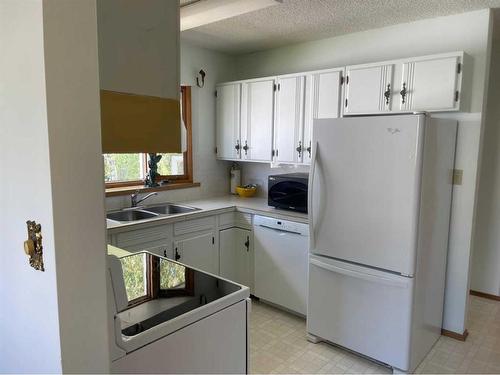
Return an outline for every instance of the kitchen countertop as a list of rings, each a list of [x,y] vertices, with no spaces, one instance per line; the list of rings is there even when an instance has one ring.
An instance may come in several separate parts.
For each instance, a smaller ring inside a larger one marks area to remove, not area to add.
[[[118,222],[107,219],[107,227],[109,231],[119,230],[120,228],[139,227],[149,226],[154,223],[154,225],[171,223],[186,220],[228,212],[240,212],[268,216],[280,219],[305,223],[309,222],[307,214],[275,208],[267,205],[267,199],[258,197],[244,198],[231,195],[226,196],[189,201],[175,202],[168,202],[171,203],[181,204],[199,208],[200,210],[186,213],[164,216],[160,216],[148,219],[130,222]]]

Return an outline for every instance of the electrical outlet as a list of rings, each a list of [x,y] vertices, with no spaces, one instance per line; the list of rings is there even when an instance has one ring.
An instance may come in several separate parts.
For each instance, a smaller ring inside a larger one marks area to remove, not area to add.
[[[463,174],[463,170],[459,169],[454,169],[452,172],[452,184],[455,185],[462,185]]]

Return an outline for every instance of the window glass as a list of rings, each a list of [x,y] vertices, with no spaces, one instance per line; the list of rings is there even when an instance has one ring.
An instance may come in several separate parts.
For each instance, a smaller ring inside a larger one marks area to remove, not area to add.
[[[144,169],[143,154],[136,153],[134,154],[104,154],[104,163],[105,181],[108,182],[131,181],[143,180],[145,176]]]
[[[174,289],[185,288],[185,273],[186,267],[179,265],[161,259],[160,264],[160,289],[164,290],[169,289]]]
[[[162,158],[158,164],[158,173],[163,176],[176,175],[184,175],[184,158],[183,154],[175,154],[169,153],[171,154],[161,154]]]
[[[147,295],[146,266],[146,254],[142,253],[143,254],[132,255],[121,258],[124,281],[128,300],[131,301],[140,297]]]

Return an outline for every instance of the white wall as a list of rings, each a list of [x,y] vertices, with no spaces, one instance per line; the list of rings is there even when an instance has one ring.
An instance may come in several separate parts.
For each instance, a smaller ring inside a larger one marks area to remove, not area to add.
[[[229,190],[229,173],[230,163],[216,160],[215,149],[215,83],[234,79],[234,58],[228,55],[190,45],[181,41],[181,84],[192,86],[193,159],[194,169],[194,181],[202,183],[200,187],[160,192],[157,196],[150,199],[148,203],[172,201],[177,202],[227,194]],[[130,196],[108,197],[106,201],[108,209],[130,206]],[[196,83],[196,76],[201,68],[207,73],[204,88],[197,88]]]
[[[77,1],[43,0],[46,83],[51,176],[57,274],[57,281],[62,367],[64,373],[82,373],[109,372],[108,325],[106,285],[106,228],[104,216],[104,199],[103,168],[101,148],[96,0]]]
[[[487,109],[485,115],[484,139],[478,200],[478,208],[476,232],[473,255],[471,289],[485,293],[500,296],[500,188],[500,88],[498,84],[500,80],[500,12],[497,11],[493,33],[494,37],[491,57],[490,84],[488,94]]]
[[[2,56],[10,57],[0,59],[0,174],[0,372],[27,372],[56,373],[62,371],[59,335],[59,321],[56,279],[56,265],[52,213],[52,198],[50,174],[45,86],[42,2],[36,1],[5,0],[0,2],[0,43]],[[45,272],[36,271],[30,267],[23,249],[23,241],[27,238],[26,222],[29,218],[42,224],[44,252]]]
[[[0,59],[0,224],[0,372],[25,372],[48,373],[73,372],[109,372],[105,275],[106,260],[102,161],[100,155],[100,135],[95,1],[64,2],[57,0],[1,0],[0,5],[0,47],[5,58]],[[45,272],[37,271],[30,267],[22,243],[27,238],[26,223],[28,219],[35,220],[42,225]]]
[[[166,98],[179,98],[179,90],[176,90],[179,82],[179,56],[170,52],[179,48],[178,4],[174,1],[154,0],[120,0],[119,2],[113,1],[98,1],[98,31],[100,62],[100,88],[104,90],[155,96]]]
[[[465,62],[462,96],[463,111],[472,113],[451,116],[459,120],[459,135],[457,149],[456,167],[464,170],[463,185],[454,187],[454,195],[447,276],[447,284],[444,320],[444,328],[461,334],[465,330],[467,303],[468,305],[469,266],[474,220],[474,213],[477,170],[481,129],[481,117],[487,73],[488,43],[490,13],[488,9],[457,15],[424,20],[284,47],[238,56],[236,60],[236,79],[242,79],[363,63],[430,54],[463,50],[470,56]],[[266,175],[275,171],[263,166],[243,165],[243,181],[265,181]]]

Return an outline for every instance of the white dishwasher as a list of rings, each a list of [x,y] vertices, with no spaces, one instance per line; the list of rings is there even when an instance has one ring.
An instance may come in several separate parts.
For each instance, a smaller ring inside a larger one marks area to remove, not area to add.
[[[255,284],[254,295],[269,302],[276,304],[303,315],[307,315],[308,257],[309,238],[308,225],[306,224],[260,216],[254,216],[254,236]]]

